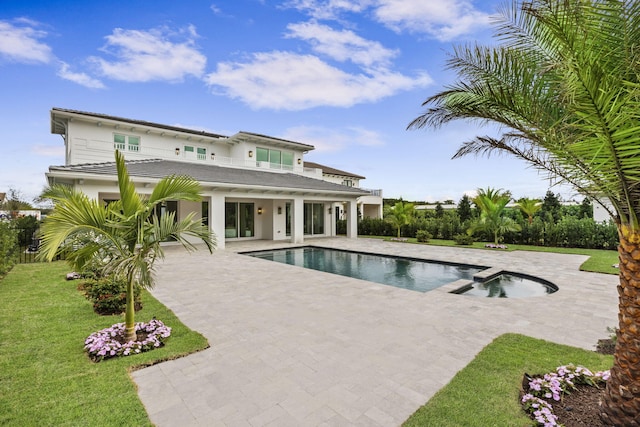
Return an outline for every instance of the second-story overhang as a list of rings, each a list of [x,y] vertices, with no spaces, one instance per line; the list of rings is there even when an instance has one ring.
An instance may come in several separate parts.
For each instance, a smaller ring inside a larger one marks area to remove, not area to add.
[[[51,133],[65,135],[67,131],[66,127],[67,123],[75,121],[89,123],[101,127],[103,126],[123,131],[134,131],[142,133],[151,133],[176,137],[187,138],[196,141],[196,140],[214,142],[226,141],[229,137],[209,132],[162,124],[140,120],[131,119],[103,114],[58,108],[52,108],[51,113]]]
[[[228,138],[229,143],[239,143],[244,142],[258,145],[262,145],[266,147],[277,147],[292,150],[307,152],[315,149],[315,147],[311,145],[293,141],[283,139],[260,134],[241,131]]]

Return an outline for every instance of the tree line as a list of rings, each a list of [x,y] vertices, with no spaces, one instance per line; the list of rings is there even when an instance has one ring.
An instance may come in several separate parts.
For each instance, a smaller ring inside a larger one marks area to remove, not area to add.
[[[424,242],[432,238],[436,239],[453,240],[460,244],[469,244],[475,241],[491,242],[495,244],[517,244],[541,246],[604,249],[617,249],[618,237],[616,226],[613,221],[597,222],[593,219],[593,206],[591,200],[585,197],[579,205],[562,205],[559,196],[548,190],[543,200],[538,199],[522,198],[513,201],[510,191],[488,188],[478,190],[475,198],[465,195],[458,201],[456,209],[445,209],[442,203],[437,203],[434,209],[417,210],[415,203],[406,202],[401,199],[385,199],[384,217],[380,219],[362,218],[358,223],[358,235],[393,236],[399,238],[416,238]],[[347,223],[340,221],[338,225],[338,234],[345,233]],[[451,205],[453,201],[447,201],[446,205]]]

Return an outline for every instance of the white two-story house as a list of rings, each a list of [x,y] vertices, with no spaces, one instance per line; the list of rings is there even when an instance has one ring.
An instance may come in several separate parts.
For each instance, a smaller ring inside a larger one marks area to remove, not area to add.
[[[203,190],[202,202],[166,202],[160,212],[175,212],[178,221],[194,210],[216,235],[219,248],[224,248],[226,241],[255,239],[280,240],[301,243],[308,237],[335,235],[337,213],[347,221],[347,237],[357,238],[357,218],[359,202],[379,199],[380,210],[382,206],[382,195],[350,185],[323,179],[323,169],[305,166],[304,155],[315,148],[311,145],[247,132],[240,132],[230,136],[108,115],[56,108],[51,109],[51,132],[62,136],[65,146],[65,166],[50,166],[47,176],[49,184],[64,183],[80,189],[88,196],[106,202],[119,198],[114,157],[116,149],[124,154],[130,175],[140,194],[150,194],[156,182],[167,175],[188,175],[199,181]]]

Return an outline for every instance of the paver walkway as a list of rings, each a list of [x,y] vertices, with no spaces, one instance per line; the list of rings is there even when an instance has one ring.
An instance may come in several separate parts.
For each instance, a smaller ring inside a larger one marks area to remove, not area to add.
[[[592,350],[598,339],[606,336],[606,328],[617,324],[617,276],[579,272],[578,268],[586,256],[525,252],[510,252],[438,247],[365,239],[332,238],[306,241],[314,245],[490,266],[539,276],[557,284],[561,290],[549,296],[521,299],[491,299],[449,294],[441,290],[421,293],[258,259],[235,253],[242,250],[288,246],[271,242],[228,244],[226,250],[210,254],[204,250],[192,254],[169,248],[166,260],[159,265],[155,296],[175,312],[185,324],[207,336],[212,348],[189,356],[136,371],[132,375],[152,422],[159,426],[399,426],[496,337],[509,331]]]

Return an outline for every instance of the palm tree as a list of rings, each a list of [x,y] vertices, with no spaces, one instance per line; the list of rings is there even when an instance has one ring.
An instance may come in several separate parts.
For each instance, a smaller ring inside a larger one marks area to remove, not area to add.
[[[617,425],[640,425],[640,364],[637,357],[640,344],[640,204],[640,75],[638,66],[640,57],[640,2],[629,0],[513,0],[495,21],[499,44],[490,46],[469,45],[456,48],[447,65],[458,74],[458,82],[426,100],[427,110],[409,124],[409,128],[436,127],[453,120],[463,119],[500,125],[501,133],[498,137],[480,135],[462,145],[454,157],[505,152],[527,161],[530,165],[572,185],[583,194],[591,197],[616,218],[620,241],[619,331],[611,376],[600,412],[604,422]]]
[[[402,226],[410,224],[412,222],[415,212],[415,208],[413,204],[399,201],[392,207],[386,208],[384,215],[384,219],[390,223],[397,228],[397,237],[400,238],[400,232]]]
[[[197,201],[201,199],[199,183],[188,176],[169,176],[159,181],[148,198],[137,193],[135,187],[128,174],[123,155],[117,150],[115,156],[120,196],[120,200],[106,205],[95,199],[89,199],[84,193],[63,185],[55,185],[45,190],[42,197],[52,199],[55,204],[54,210],[44,221],[41,228],[42,242],[39,257],[50,262],[60,250],[69,250],[67,259],[73,267],[81,271],[92,263],[99,262],[104,275],[112,275],[126,279],[127,286],[125,320],[126,341],[136,340],[134,316],[134,287],[152,288],[154,282],[153,274],[155,260],[164,256],[161,243],[170,238],[178,241],[190,251],[196,247],[184,237],[190,235],[202,240],[211,253],[216,244],[208,228],[195,218],[195,212],[190,213],[184,220],[176,221],[173,213],[158,217],[155,209],[168,200],[184,200]]]
[[[488,189],[477,189],[478,194],[473,200],[474,204],[481,210],[480,218],[471,226],[470,230],[472,233],[481,230],[488,232],[493,235],[495,244],[497,245],[502,234],[511,231],[520,231],[520,226],[512,219],[504,216],[506,206],[511,200],[510,192],[499,189],[486,188]]]
[[[538,199],[520,198],[515,204],[520,210],[523,214],[527,216],[528,222],[530,226],[533,221],[533,216],[540,210],[542,206],[542,202]]]

